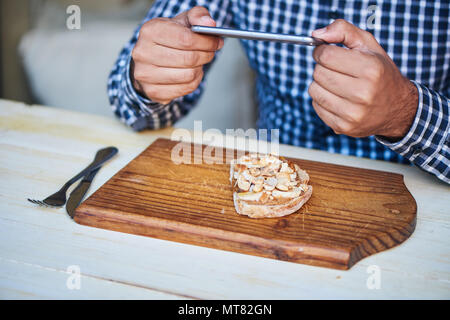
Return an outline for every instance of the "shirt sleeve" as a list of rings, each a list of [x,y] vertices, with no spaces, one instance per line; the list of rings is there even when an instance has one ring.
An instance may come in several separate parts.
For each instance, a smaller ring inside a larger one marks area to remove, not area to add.
[[[169,126],[188,113],[195,105],[202,93],[204,88],[204,77],[198,88],[190,94],[175,99],[168,104],[164,105],[152,101],[144,97],[137,92],[133,86],[130,77],[130,68],[131,54],[138,38],[140,29],[143,24],[149,20],[158,17],[173,17],[196,6],[203,6],[208,9],[212,17],[219,26],[229,26],[231,23],[231,15],[229,11],[229,0],[215,0],[209,1],[205,0],[189,1],[185,0],[181,1],[157,0],[153,5],[128,42],[122,49],[116,62],[109,76],[107,89],[109,100],[115,115],[124,123],[137,131],[145,129],[157,129]],[[204,67],[204,73],[206,74],[212,62]]]
[[[443,181],[450,184],[450,99],[443,95],[424,86],[412,80],[418,89],[419,99],[418,107],[414,121],[409,131],[404,138],[397,142],[392,143],[380,137],[375,137],[378,141],[400,154],[422,169],[436,176]]]

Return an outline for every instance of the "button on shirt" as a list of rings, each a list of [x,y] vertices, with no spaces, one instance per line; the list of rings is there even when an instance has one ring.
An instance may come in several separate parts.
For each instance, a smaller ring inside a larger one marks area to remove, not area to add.
[[[142,23],[156,17],[173,17],[197,5],[206,7],[219,26],[287,34],[308,35],[314,30],[330,24],[335,18],[342,18],[363,29],[372,33],[403,74],[414,83],[418,90],[419,102],[415,118],[409,131],[400,141],[391,142],[376,136],[364,138],[354,138],[343,135],[336,135],[315,113],[308,91],[315,65],[312,55],[313,48],[276,42],[241,40],[251,66],[257,73],[256,85],[259,114],[257,126],[262,129],[279,129],[281,143],[374,159],[414,164],[450,184],[450,99],[450,37],[449,15],[450,7],[449,1],[400,1],[388,0],[373,2],[365,0],[344,1],[340,0],[258,0],[240,1],[236,0],[186,1],[156,0]],[[130,41],[126,43],[110,75],[108,83],[108,95],[115,114],[125,123],[136,130],[155,129],[171,125],[191,110],[199,99],[204,87],[203,81],[193,93],[176,99],[167,105],[158,104],[142,96],[133,88],[130,78],[130,66],[131,54],[140,30],[139,25]]]

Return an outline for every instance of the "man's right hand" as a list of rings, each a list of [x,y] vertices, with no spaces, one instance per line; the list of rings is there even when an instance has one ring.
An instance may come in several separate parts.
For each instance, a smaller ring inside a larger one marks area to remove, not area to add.
[[[203,66],[212,60],[216,51],[223,47],[223,40],[219,37],[203,35],[195,33],[190,30],[191,25],[216,26],[215,22],[205,7],[195,7],[190,10],[182,13],[174,18],[158,18],[152,19],[142,25],[137,42],[132,52],[132,60],[131,75],[135,89],[153,101],[166,104],[176,98],[193,92],[199,85],[203,77]]]

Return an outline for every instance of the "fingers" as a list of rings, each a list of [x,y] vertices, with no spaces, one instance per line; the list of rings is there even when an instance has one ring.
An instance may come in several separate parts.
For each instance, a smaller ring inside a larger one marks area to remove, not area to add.
[[[313,101],[313,106],[316,112],[321,119],[325,123],[337,134],[342,134],[349,135],[355,137],[362,137],[369,136],[359,129],[359,127],[341,118],[335,114],[331,112],[317,103]]]
[[[143,25],[139,33],[139,37],[148,40],[165,47],[182,50],[199,51],[211,51],[213,52],[219,50],[223,44],[223,40],[219,37],[198,34],[193,32],[188,28],[172,20],[168,20],[164,18],[157,18],[149,21]]]
[[[317,82],[313,81],[309,87],[308,91],[314,102],[314,103],[318,104],[321,108],[328,111],[328,113],[334,114],[337,118],[343,121],[351,123],[355,123],[361,121],[362,114],[361,109],[351,102],[330,92],[322,87]]]
[[[330,112],[321,106],[317,103],[313,101],[312,104],[317,114],[322,120],[324,122],[331,128],[333,129],[336,134],[340,134],[341,132],[336,128],[338,128],[339,118],[334,114]]]
[[[178,45],[173,46],[173,42],[166,46],[178,49],[186,50],[194,50],[215,51],[219,49],[223,46],[223,40],[219,37],[198,34],[191,31],[190,26],[197,25],[215,27],[216,23],[210,15],[208,10],[204,7],[196,6],[190,10],[182,13],[174,18],[172,19],[185,28],[183,35],[181,33]],[[159,44],[164,44],[164,42]]]
[[[350,50],[345,48],[329,45],[322,45],[315,48],[313,52],[313,59],[319,64],[331,70],[355,77],[359,77],[363,71],[371,66],[376,60],[372,54],[355,50]]]
[[[174,99],[187,94],[191,93],[197,89],[202,79],[200,76],[193,81],[189,83],[181,84],[148,84],[146,83],[142,84],[142,89],[144,93],[154,101],[162,104],[166,104]]]
[[[197,6],[193,8],[187,12],[187,18],[189,26],[198,25],[215,27],[216,25],[215,21],[213,20],[208,11],[206,8]]]
[[[139,83],[156,84],[181,84],[190,83],[203,76],[203,68],[202,66],[194,68],[170,68],[160,67],[152,65],[141,65],[139,69],[135,69],[134,77]]]
[[[339,104],[339,107],[337,101],[341,102],[341,99],[337,96],[333,94],[326,90],[322,87],[314,80],[309,87],[308,92],[314,102],[331,113],[335,114],[337,116],[341,114],[341,108]]]
[[[194,25],[198,25],[215,27],[216,23],[215,22],[210,15],[208,10],[203,7],[197,6],[184,12],[173,18],[177,22],[185,27],[189,28]]]
[[[133,57],[134,61],[145,61],[146,63],[161,67],[178,68],[195,68],[211,62],[215,56],[215,52],[203,51],[191,51],[168,48],[155,44],[149,44],[140,50],[135,50]],[[146,54],[150,52],[152,54]]]
[[[369,95],[366,89],[365,81],[345,74],[328,69],[319,64],[317,64],[314,71],[313,76],[314,81],[318,84],[324,89],[340,97],[356,103],[364,103],[366,99]]]
[[[347,47],[351,49],[374,50],[380,52],[381,48],[374,37],[369,32],[365,31],[342,19],[337,19],[331,24],[324,28],[313,31],[312,36],[322,39],[329,43],[342,43]]]

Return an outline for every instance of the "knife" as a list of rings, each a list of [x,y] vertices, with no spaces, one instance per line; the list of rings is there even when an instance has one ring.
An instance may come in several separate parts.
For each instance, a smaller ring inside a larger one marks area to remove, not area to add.
[[[66,210],[70,217],[73,219],[74,212],[75,210],[81,202],[84,196],[88,190],[96,174],[97,174],[101,167],[98,168],[92,171],[86,176],[85,176],[77,186],[71,193],[67,202],[66,206]]]

